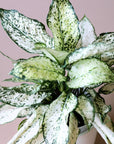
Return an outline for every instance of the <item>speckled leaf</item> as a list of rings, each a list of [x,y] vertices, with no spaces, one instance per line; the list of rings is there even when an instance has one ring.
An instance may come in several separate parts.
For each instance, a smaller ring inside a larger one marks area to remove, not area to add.
[[[68,141],[69,131],[67,124],[66,124],[68,119],[66,118],[68,118],[68,114],[75,109],[77,104],[77,100],[76,96],[72,94],[66,95],[67,94],[63,92],[56,100],[51,103],[49,108],[45,115],[43,127],[43,131],[45,142],[47,144],[54,144],[52,143],[61,144],[59,143],[63,144],[67,144]]]
[[[76,47],[78,48],[82,47],[86,47],[90,44],[92,44],[92,42],[96,40],[96,35],[95,30],[93,26],[89,20],[85,15],[81,20],[79,24],[79,28],[81,35],[80,39]]]
[[[25,119],[21,121],[18,126],[18,130],[20,130],[21,126],[22,128],[23,126],[27,120],[28,119]]]
[[[8,143],[9,144],[13,144],[16,140],[17,138],[21,136],[24,132],[28,130],[29,126],[31,126],[33,123],[36,117],[36,111],[34,111],[34,112],[25,123],[22,128],[18,131]]]
[[[114,92],[114,83],[108,83],[110,84],[106,84],[99,89],[99,93],[104,94],[109,94],[113,92]]]
[[[25,106],[30,107],[31,105],[35,105],[41,103],[42,100],[51,95],[51,93],[50,92],[40,91],[38,87],[35,86],[37,85],[22,84],[22,85],[14,87],[0,87],[0,101],[4,102],[4,103],[12,105],[12,106],[21,107]]]
[[[12,121],[15,119],[16,119],[16,118],[20,112],[21,111],[23,111],[21,110],[25,108],[14,108],[10,107],[7,105],[6,105],[1,108],[0,109],[0,124],[4,124]]]
[[[52,61],[48,58],[44,57],[33,57],[28,59],[22,60],[18,60],[20,61],[16,63],[13,69],[10,74],[21,79],[31,82],[38,82],[40,80],[58,81],[65,81],[64,71],[65,70],[56,63]]]
[[[24,80],[20,79],[16,77],[11,77],[13,78],[4,79],[4,81],[9,82],[18,82],[16,83],[21,82],[27,82]]]
[[[114,48],[112,51],[106,52],[101,55],[101,60],[103,61],[107,61],[113,59],[114,59]]]
[[[77,140],[79,134],[78,121],[76,118],[75,114],[72,112],[70,113],[69,124],[69,139],[68,144],[76,144],[76,140]]]
[[[78,20],[78,19],[70,2],[68,1],[70,0],[53,0],[51,5],[50,8],[47,18],[47,23],[49,27],[52,31],[54,37],[54,41],[55,49],[60,50],[73,51],[76,47],[76,45],[78,41],[79,37]]]
[[[83,118],[86,125],[87,123],[88,128],[90,128],[92,124],[93,120],[94,122],[95,111],[94,106],[91,101],[90,99],[83,95],[79,96],[78,100],[78,104],[76,109],[76,113],[77,111]]]
[[[114,59],[110,59],[107,63],[107,65],[111,66],[110,67],[114,65]]]
[[[66,57],[69,53],[65,51],[57,50],[48,48],[47,50],[47,48],[43,49],[39,49],[39,46],[38,48],[36,43],[36,49],[38,49],[42,52],[43,52],[45,56],[50,58],[52,60],[61,64],[63,64]]]
[[[53,40],[46,32],[44,25],[40,22],[36,20],[32,19],[29,18],[19,13],[18,11],[14,10],[8,10],[0,9],[0,16],[2,24],[3,27],[13,41],[22,48],[28,52],[33,53],[38,53],[37,50],[33,49],[36,47],[34,45],[36,42],[39,43],[40,47],[46,47],[53,48]]]
[[[70,64],[77,61],[81,59],[83,59],[94,56],[94,57],[98,57],[102,58],[100,57],[104,52],[108,52],[112,51],[110,52],[114,51],[114,32],[110,33],[106,33],[102,34],[98,37],[96,41],[95,41],[87,47],[82,48],[78,49],[76,49],[73,53],[69,54],[67,58],[66,57],[65,65]]]
[[[88,91],[91,96],[94,100],[95,112],[98,113],[102,121],[104,121],[105,118],[108,112],[111,111],[111,106],[110,105],[106,105],[105,100],[105,99],[100,96],[99,93],[98,93],[92,89],[88,89]]]
[[[32,108],[26,108],[21,111],[18,115],[17,117],[20,118],[31,116],[34,111],[34,108],[30,107]]]
[[[89,87],[94,87],[102,83],[107,82],[107,83],[110,82],[114,82],[114,75],[107,65],[103,62],[95,58],[90,58],[92,59],[87,59],[81,60],[73,64],[70,71],[69,72],[70,81],[66,83],[68,84],[67,85],[71,88]]]
[[[105,100],[101,97],[99,96],[101,95],[97,95],[94,100],[94,102],[96,109],[96,113],[99,113],[101,117],[101,119],[103,122],[105,118],[107,113],[111,111],[111,106],[110,105],[106,105],[105,102]]]
[[[105,140],[106,144],[113,144],[114,142],[114,125],[109,116],[107,115],[105,119],[104,123],[102,123],[99,116],[98,115],[97,113],[95,116],[95,121],[94,119],[93,125],[97,130],[104,140]]]
[[[30,121],[31,123],[29,124],[29,119],[26,121],[22,128],[20,128],[20,129],[16,135],[10,140],[8,144],[15,144],[13,143],[18,144],[24,144],[26,143],[31,139],[37,135],[40,128],[42,124],[44,115],[48,108],[48,106],[41,106],[36,110],[36,114],[33,120],[34,121]]]
[[[36,136],[32,139],[27,142],[26,144],[46,144],[44,140],[43,135],[42,126],[39,131],[37,136]]]

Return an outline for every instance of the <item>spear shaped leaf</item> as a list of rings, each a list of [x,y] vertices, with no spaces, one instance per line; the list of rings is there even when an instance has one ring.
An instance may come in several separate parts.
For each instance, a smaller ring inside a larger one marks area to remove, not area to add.
[[[19,108],[11,107],[7,105],[5,105],[1,108],[0,109],[0,124],[4,124],[12,121],[17,118],[18,114],[25,108]]]
[[[114,32],[110,33],[104,33],[99,36],[96,41],[95,41],[91,44],[87,46],[89,47],[79,48],[81,49],[76,49],[73,53],[69,54],[67,58],[66,57],[65,65],[70,64],[77,61],[81,59],[83,59],[94,56],[95,57],[101,57],[101,56],[104,52],[108,52],[112,51],[110,52],[114,51]]]
[[[89,98],[85,97],[87,96],[81,95],[78,99],[78,104],[76,109],[76,113],[77,111],[83,118],[86,125],[87,123],[88,128],[90,128],[94,119],[95,114],[95,110],[93,105]]]
[[[94,87],[104,82],[114,82],[114,75],[107,65],[103,62],[95,58],[90,58],[92,59],[87,59],[81,60],[73,64],[70,71],[69,72],[69,76],[71,80],[68,83],[67,81],[67,85],[71,88],[89,87]]]
[[[85,15],[81,20],[79,24],[79,27],[81,35],[80,39],[77,45],[77,48],[83,47],[87,47],[89,44],[93,44],[91,43],[96,40],[96,35],[95,30],[93,26],[89,20]]]
[[[55,49],[60,50],[73,51],[75,48],[79,38],[78,20],[78,19],[70,2],[68,1],[70,0],[53,0],[51,5],[50,8],[47,18],[47,23],[49,27],[52,31],[54,37],[54,41]]]
[[[76,118],[75,114],[72,112],[70,113],[69,124],[69,139],[68,144],[75,144],[79,134],[78,121]]]
[[[105,118],[107,114],[111,109],[111,106],[110,105],[106,105],[104,98],[103,98],[97,93],[92,89],[88,89],[88,90],[90,94],[92,98],[93,97],[94,100],[95,112],[98,113],[102,121],[104,121]]]
[[[28,52],[33,53],[38,53],[38,51],[33,48],[35,48],[35,44],[36,42],[39,43],[40,47],[46,47],[53,48],[53,40],[46,32],[44,25],[40,22],[36,20],[32,19],[29,18],[19,13],[18,11],[14,10],[8,10],[0,9],[0,16],[2,24],[3,27],[13,41],[19,46]]]
[[[41,101],[45,99],[47,97],[51,95],[51,93],[49,92],[42,91],[38,90],[34,92],[34,90],[36,87],[37,86],[33,85],[22,84],[22,85],[14,87],[9,87],[11,88],[5,87],[0,87],[0,101],[1,101],[8,104],[13,105],[11,106],[21,107],[25,106],[30,107],[31,105],[35,105],[41,103]]]
[[[26,143],[37,135],[40,128],[42,124],[44,115],[48,108],[47,104],[46,106],[41,106],[36,109],[36,113],[34,119],[31,120],[31,122],[29,118],[24,124],[23,127],[19,129],[19,130],[14,137],[10,140],[8,144],[15,144],[13,143],[20,144],[24,144]]]
[[[68,114],[74,109],[75,109],[75,108],[77,104],[77,99],[75,95],[71,94],[70,93],[67,97],[66,93],[63,92],[58,98],[59,99],[57,99],[51,103],[49,108],[45,115],[44,121],[43,128],[44,137],[46,144],[50,144],[57,143],[66,144],[68,141],[69,131],[68,127],[66,123],[67,123]]]
[[[15,64],[14,68],[11,72],[11,75],[15,76],[21,79],[31,82],[38,82],[38,80],[44,80],[57,81],[55,80],[60,81],[65,81],[64,71],[63,68],[62,68],[56,63],[52,61],[48,58],[44,57],[33,57],[25,60],[21,60]]]
[[[98,114],[95,115],[95,121],[94,119],[93,125],[101,135],[107,144],[113,144],[114,142],[114,125],[112,121],[108,115],[106,117],[103,123],[102,123]]]

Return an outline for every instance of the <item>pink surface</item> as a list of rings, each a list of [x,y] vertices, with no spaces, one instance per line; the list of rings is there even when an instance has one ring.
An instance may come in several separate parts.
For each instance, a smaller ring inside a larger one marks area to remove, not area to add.
[[[98,34],[104,32],[114,31],[114,0],[70,0],[72,3],[77,14],[80,20],[85,14],[88,17],[94,25],[96,30],[97,35]],[[40,21],[46,25],[46,18],[51,0],[8,0],[0,0],[0,7],[6,9],[15,9],[19,11],[25,15],[32,18],[36,19]],[[0,26],[0,50],[14,59],[25,58],[30,57],[31,55],[19,48],[16,44],[12,42],[3,29],[1,25]],[[18,120],[17,120],[12,123],[1,126],[0,127],[0,144],[6,144],[8,141],[14,134],[17,130],[17,126],[19,122]],[[9,77],[8,74],[12,67],[12,66],[11,62],[0,54],[0,84],[6,86],[4,85],[10,86],[15,84],[3,82],[1,82],[5,79]],[[113,121],[114,119],[114,98],[113,96],[113,100],[111,96],[106,96],[107,98],[106,97],[107,104],[111,104],[112,106],[112,112],[110,113],[113,117]],[[46,27],[48,32],[50,33],[50,30]]]

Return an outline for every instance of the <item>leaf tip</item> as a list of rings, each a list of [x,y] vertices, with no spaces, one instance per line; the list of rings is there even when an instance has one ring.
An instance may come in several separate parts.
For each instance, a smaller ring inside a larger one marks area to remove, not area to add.
[[[4,9],[0,8],[0,18],[2,18],[3,17]]]

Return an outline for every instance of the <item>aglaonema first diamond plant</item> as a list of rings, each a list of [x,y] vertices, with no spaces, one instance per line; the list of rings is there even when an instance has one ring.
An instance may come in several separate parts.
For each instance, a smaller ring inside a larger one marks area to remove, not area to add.
[[[79,134],[80,134],[80,126],[86,125],[89,131],[91,127],[95,127],[107,144],[114,144],[114,125],[107,113],[111,110],[111,106],[106,105],[104,100],[100,94],[108,94],[114,92],[114,75],[113,71],[114,57],[114,32],[102,33],[97,37],[93,26],[87,17],[85,16],[79,21],[69,0],[52,0],[47,17],[47,25],[52,30],[53,38],[47,34],[45,27],[41,22],[27,17],[15,10],[10,10],[0,9],[0,18],[3,27],[11,39],[20,47],[26,51],[38,55],[27,59],[21,59],[15,60],[9,59],[14,63],[14,67],[11,71],[12,78],[6,80],[6,81],[21,82],[18,86],[12,87],[6,87],[0,86],[0,99],[1,103],[0,108],[0,124],[4,124],[12,121],[16,118],[26,118],[19,124],[18,131],[12,139],[7,144],[75,144]],[[93,89],[101,85],[101,86],[98,92]],[[38,138],[42,135],[42,140]],[[6,55],[1,52],[1,54]]]

